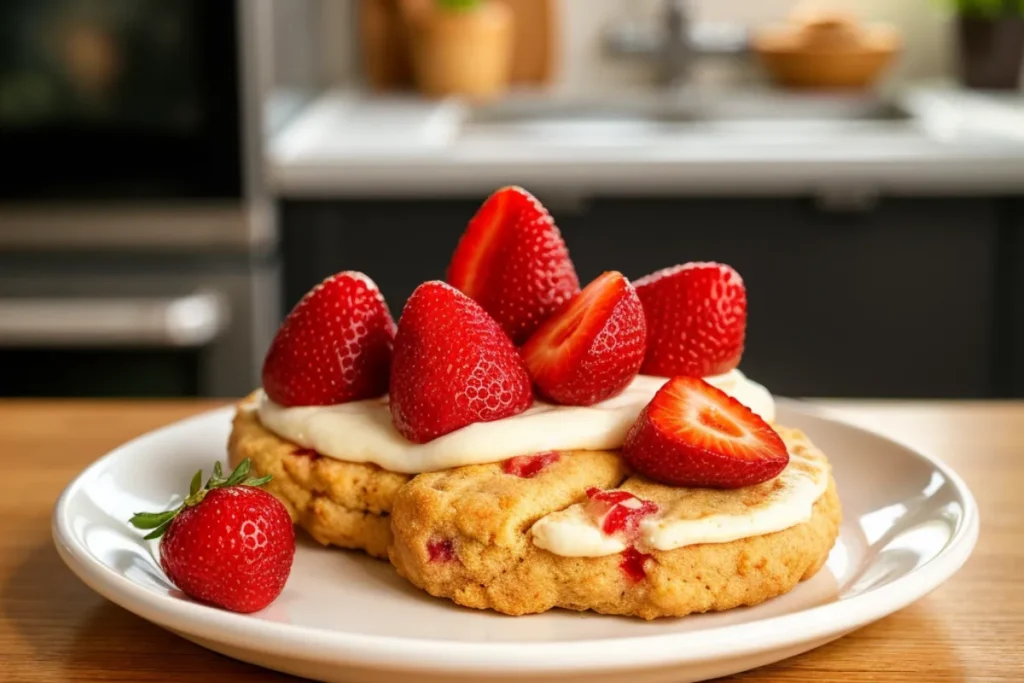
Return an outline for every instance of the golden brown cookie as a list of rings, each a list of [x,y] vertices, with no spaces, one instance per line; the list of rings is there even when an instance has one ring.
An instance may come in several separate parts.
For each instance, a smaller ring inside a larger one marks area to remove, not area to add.
[[[512,615],[542,612],[555,607],[653,618],[727,609],[743,605],[753,605],[782,594],[814,575],[822,567],[837,536],[841,513],[834,483],[830,476],[827,490],[815,504],[811,520],[779,532],[723,543],[693,545],[669,551],[654,551],[643,565],[647,577],[637,581],[622,570],[623,554],[600,557],[563,557],[534,546],[528,530],[541,517],[584,500],[587,487],[639,489],[668,503],[675,490],[635,477],[628,478],[620,456],[609,452],[566,453],[531,478],[506,475],[501,464],[479,465],[419,476],[399,491],[392,510],[393,541],[388,554],[401,575],[433,595],[448,598],[466,607],[489,608]],[[779,428],[789,448],[820,454],[801,432]],[[725,507],[735,502],[726,497],[758,496],[757,492],[743,489],[706,495]]]
[[[239,403],[228,445],[229,461],[233,467],[246,458],[250,459],[253,471],[260,476],[269,474],[274,476],[265,488],[281,500],[296,523],[322,544],[363,550],[375,557],[385,560],[391,536],[389,515],[397,492],[411,477],[407,475],[391,472],[371,464],[351,463],[320,456],[314,452],[282,439],[262,426],[255,408],[255,394]]]

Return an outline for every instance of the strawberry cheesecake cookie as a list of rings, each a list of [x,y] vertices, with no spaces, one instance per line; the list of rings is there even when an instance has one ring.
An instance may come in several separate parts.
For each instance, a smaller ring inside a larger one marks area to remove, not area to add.
[[[229,445],[233,461],[249,460],[299,525],[321,542],[388,557],[401,575],[431,594],[467,606],[519,615],[558,607],[653,618],[751,605],[786,592],[821,568],[836,538],[841,511],[826,457],[800,432],[776,425],[772,394],[739,371],[745,337],[747,302],[743,279],[730,267],[715,263],[685,263],[632,282],[616,271],[605,272],[582,289],[557,226],[537,200],[521,188],[509,187],[492,194],[468,226],[449,265],[446,281],[425,282],[408,299],[396,327],[373,281],[360,273],[339,273],[316,288],[290,313],[266,357],[262,389],[240,403]]]

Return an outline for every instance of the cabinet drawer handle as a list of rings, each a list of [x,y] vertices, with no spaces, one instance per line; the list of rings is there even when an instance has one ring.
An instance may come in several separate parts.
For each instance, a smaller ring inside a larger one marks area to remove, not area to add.
[[[129,346],[193,348],[203,347],[216,339],[227,326],[229,310],[220,295],[210,292],[198,292],[188,296],[169,298],[0,298],[0,346],[81,347],[125,347]]]
[[[857,214],[870,212],[877,208],[880,198],[877,188],[869,186],[850,185],[841,187],[820,188],[815,197],[815,205],[818,210],[828,213],[836,213]]]

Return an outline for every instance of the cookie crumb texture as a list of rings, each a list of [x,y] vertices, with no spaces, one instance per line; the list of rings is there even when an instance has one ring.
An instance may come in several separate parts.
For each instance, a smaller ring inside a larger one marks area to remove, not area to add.
[[[518,615],[543,612],[556,607],[654,619],[754,605],[792,590],[800,582],[810,578],[823,566],[838,534],[841,512],[834,481],[830,478],[827,491],[816,503],[810,521],[776,533],[719,544],[701,544],[670,551],[653,551],[649,556],[618,554],[598,558],[562,557],[534,546],[528,531],[542,516],[585,500],[587,488],[637,487],[639,477],[630,477],[617,453],[585,451],[565,453],[531,480],[506,474],[500,464],[471,466],[417,477],[398,491],[391,517],[393,537],[389,557],[401,575],[434,596],[448,598],[463,606]],[[780,430],[788,444],[813,448],[807,438],[796,430]],[[439,561],[438,547],[452,550]]]
[[[379,559],[387,559],[387,548],[391,540],[390,514],[397,491],[410,479],[409,475],[390,472],[371,464],[351,463],[320,456],[309,449],[304,449],[280,438],[263,427],[254,408],[256,396],[250,396],[239,405],[228,444],[229,462],[233,467],[246,458],[251,460],[253,470],[259,477],[269,474],[274,477],[264,488],[282,501],[294,522],[304,529],[320,544],[362,550]]]

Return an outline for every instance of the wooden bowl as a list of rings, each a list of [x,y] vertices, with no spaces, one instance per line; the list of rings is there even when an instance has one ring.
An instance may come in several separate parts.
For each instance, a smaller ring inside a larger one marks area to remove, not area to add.
[[[800,89],[864,89],[874,84],[900,51],[900,39],[895,29],[887,26],[858,26],[849,20],[829,17],[812,21],[800,25],[766,28],[754,36],[754,48],[772,79],[781,86]]]

